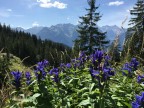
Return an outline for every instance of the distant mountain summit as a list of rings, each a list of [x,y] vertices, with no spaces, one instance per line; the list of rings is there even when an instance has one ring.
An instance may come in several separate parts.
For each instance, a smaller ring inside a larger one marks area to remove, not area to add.
[[[35,27],[30,28],[24,31],[27,32],[28,32],[32,34],[36,34],[40,32],[43,28],[42,26],[37,26]]]
[[[57,24],[57,25],[49,27],[46,27],[42,28],[40,32],[36,33],[36,35],[41,37],[43,39],[49,39],[53,41],[63,43],[69,46],[72,46],[73,44],[73,42],[72,41],[76,39],[78,35],[76,31],[77,26],[70,24]]]
[[[53,41],[56,42],[62,43],[72,47],[74,43],[73,42],[78,36],[78,34],[76,30],[77,29],[77,25],[73,25],[73,24],[68,23],[66,24],[61,24],[53,25],[50,27],[34,27],[27,29],[19,28],[21,27],[19,27],[15,29],[20,30],[25,32],[29,32],[29,33],[37,35],[39,37],[41,37],[41,39],[48,39]],[[103,32],[107,32],[107,39],[111,41],[112,42],[114,40],[116,35],[119,34],[120,40],[120,44],[122,44],[124,40],[125,36],[126,29],[119,28],[118,26],[114,25],[115,26],[110,26],[106,25],[106,26],[99,27],[99,29]]]
[[[124,29],[123,27],[123,29],[115,25],[111,26],[105,25],[107,26],[104,26],[100,27],[100,30],[104,32],[107,32],[106,36],[107,34],[107,39],[108,39],[112,42],[114,40],[117,35],[119,35],[119,39],[120,45],[122,45],[125,38],[125,34],[127,30],[128,29]]]

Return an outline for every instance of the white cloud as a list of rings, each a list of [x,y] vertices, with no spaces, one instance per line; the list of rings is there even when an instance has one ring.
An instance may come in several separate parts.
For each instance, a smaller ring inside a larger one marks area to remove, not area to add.
[[[7,9],[8,12],[12,12],[12,9]]]
[[[129,9],[125,11],[129,13],[131,11]]]
[[[112,6],[118,6],[124,4],[124,1],[117,1],[113,2],[109,2],[109,4],[107,5]]]
[[[65,18],[68,20],[70,20],[70,17]]]
[[[36,1],[42,3],[40,2],[44,3],[47,3],[52,1],[50,0],[38,0]]]
[[[37,0],[37,2],[38,2],[40,7],[46,8],[50,8],[54,7],[60,9],[62,9],[67,8],[67,4],[56,1],[52,3],[51,0]]]
[[[33,21],[32,26],[35,27],[39,26],[38,22],[34,22]]]
[[[133,10],[132,6],[131,8],[126,10],[126,12],[130,13],[131,10]]]

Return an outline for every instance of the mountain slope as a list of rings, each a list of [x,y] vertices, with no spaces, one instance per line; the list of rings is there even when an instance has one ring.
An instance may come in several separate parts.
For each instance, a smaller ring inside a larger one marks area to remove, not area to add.
[[[78,34],[77,35],[76,30],[77,26],[70,24],[57,24],[57,25],[49,27],[45,27],[38,33],[36,35],[41,37],[43,39],[49,39],[56,42],[63,43],[69,46],[72,46],[73,44],[72,40],[73,42],[74,38],[75,40]]]
[[[25,31],[25,32],[29,32],[29,33],[37,35],[39,37],[41,37],[41,39],[48,39],[53,41],[56,42],[62,43],[71,47],[73,46],[73,40],[75,40],[78,36],[78,34],[76,30],[77,29],[77,25],[74,25],[69,23],[67,24],[60,24],[54,25],[50,27],[33,27],[26,30]],[[110,26],[106,25],[106,26],[99,27],[99,29],[103,32],[107,32],[107,39],[111,41],[112,42],[115,38],[115,36],[117,36],[118,33],[119,35],[120,44],[122,44],[124,40],[125,36],[126,29],[122,29],[115,25],[114,26]]]
[[[107,32],[106,36],[107,34],[107,39],[108,39],[112,42],[115,38],[118,34],[119,35],[119,39],[120,45],[122,45],[125,38],[126,29],[119,28],[119,27],[115,25],[113,26],[109,26],[108,25],[100,27],[100,30],[104,32]]]

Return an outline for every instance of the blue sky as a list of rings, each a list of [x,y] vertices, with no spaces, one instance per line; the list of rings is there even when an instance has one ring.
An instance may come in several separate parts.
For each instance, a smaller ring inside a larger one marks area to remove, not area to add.
[[[11,26],[12,27],[18,27],[29,28],[33,26],[48,26],[55,25],[61,23],[71,23],[75,25],[78,24],[79,18],[81,16],[86,15],[86,10],[84,9],[88,7],[87,0],[0,0],[0,23],[4,23]],[[95,4],[100,5],[100,6],[98,10],[102,15],[101,19],[98,23],[99,26],[108,25],[114,25],[121,26],[121,24],[128,16],[127,20],[123,27],[127,27],[127,23],[130,17],[129,12],[129,10],[133,7],[137,0],[95,0],[98,2]]]

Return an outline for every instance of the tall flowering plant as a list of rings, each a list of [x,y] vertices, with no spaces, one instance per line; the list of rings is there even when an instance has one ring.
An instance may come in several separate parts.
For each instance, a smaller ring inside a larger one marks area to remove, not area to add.
[[[136,58],[132,58],[130,63],[125,63],[122,69],[122,74],[126,76],[132,77],[134,75],[134,71],[136,71],[139,64],[139,63]]]
[[[18,71],[15,71],[11,72],[11,73],[14,78],[12,82],[12,84],[17,88],[15,89],[19,90],[21,86],[21,80],[20,82],[22,75],[22,73]]]
[[[42,60],[44,61],[38,62],[38,63],[35,70],[34,71],[36,77],[38,81],[43,80],[44,80],[47,74],[46,69],[45,71],[45,67],[50,63],[46,60]]]

